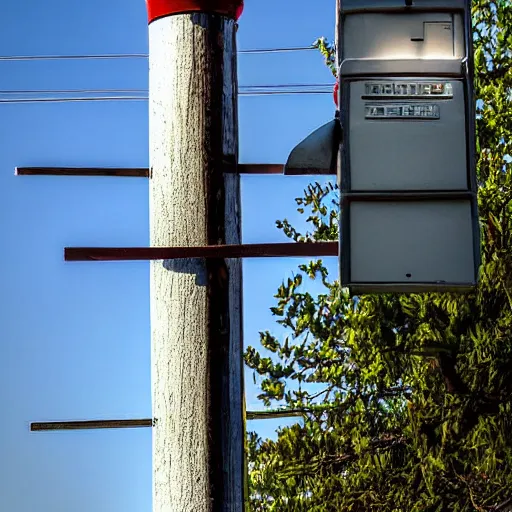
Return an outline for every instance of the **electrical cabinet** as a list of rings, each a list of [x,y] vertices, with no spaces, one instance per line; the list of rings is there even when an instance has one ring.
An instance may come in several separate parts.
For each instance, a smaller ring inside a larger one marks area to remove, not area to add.
[[[475,135],[472,75],[471,15],[469,0],[340,0],[338,63],[342,140],[338,165],[338,177],[341,195],[340,252],[341,283],[355,293],[451,291],[469,291],[475,286],[480,262],[480,241],[476,193],[474,142]]]

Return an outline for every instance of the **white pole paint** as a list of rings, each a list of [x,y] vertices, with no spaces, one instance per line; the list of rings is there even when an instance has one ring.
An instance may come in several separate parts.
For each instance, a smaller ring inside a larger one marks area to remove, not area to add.
[[[203,260],[152,261],[150,274],[151,322],[153,432],[153,512],[243,512],[243,459],[242,382],[241,262],[237,260],[208,264]],[[222,16],[195,13],[167,16],[149,24],[150,210],[150,246],[196,246],[218,243],[241,244],[239,184],[239,175],[222,175],[222,159],[236,163],[238,147],[237,118],[236,23]]]

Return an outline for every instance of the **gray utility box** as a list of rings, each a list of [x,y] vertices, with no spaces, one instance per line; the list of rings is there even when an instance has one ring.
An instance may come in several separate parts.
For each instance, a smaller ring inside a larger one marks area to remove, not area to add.
[[[441,289],[448,283],[468,284],[474,281],[475,263],[473,249],[473,216],[471,200],[448,200],[440,201],[430,200],[413,202],[403,201],[358,201],[352,203],[350,211],[350,223],[351,245],[350,249],[351,271],[351,282],[363,285],[360,290],[389,291],[389,283],[393,284],[395,291],[416,291],[424,287],[425,283],[430,283],[430,287]]]
[[[474,140],[474,113],[472,83],[472,58],[470,0],[339,0],[340,8],[338,43],[342,137],[338,174],[341,196],[340,260],[342,285],[349,287],[353,293],[452,291],[469,291],[475,286],[480,262],[480,244],[476,195]]]
[[[350,191],[435,190],[467,190],[469,186],[466,139],[466,117],[464,84],[462,80],[448,81],[410,80],[398,79],[393,81],[383,80],[358,80],[350,82],[348,118],[349,136],[349,155],[351,170]],[[433,87],[437,88],[442,92],[431,94]],[[422,94],[427,90],[430,94]]]

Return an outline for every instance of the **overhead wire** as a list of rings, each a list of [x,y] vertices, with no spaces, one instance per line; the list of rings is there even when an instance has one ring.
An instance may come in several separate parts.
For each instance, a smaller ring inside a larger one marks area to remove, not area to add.
[[[129,59],[148,58],[148,54],[93,54],[89,55],[26,55],[4,56],[0,56],[0,61],[36,61],[59,60],[93,60],[116,59]]]
[[[91,94],[114,93],[148,93],[148,89],[126,88],[120,88],[87,89],[82,89],[0,89],[0,95],[25,94]],[[313,88],[332,87],[334,84],[326,83],[300,83],[292,84],[272,84],[250,85],[243,85],[239,86],[239,90],[260,90],[274,89],[278,90],[283,89],[296,89]]]
[[[123,89],[109,88],[107,89],[12,89],[4,90],[0,89],[0,96],[4,95],[27,94],[98,94],[121,93],[130,93],[134,94],[139,93],[148,93],[148,89]]]
[[[277,53],[284,53],[300,51],[306,51],[315,50],[316,48],[315,46],[311,45],[312,46],[296,47],[270,48],[239,50],[238,53],[243,54],[256,54]]]
[[[332,91],[326,90],[308,90],[310,91],[302,90],[303,91],[299,90],[295,91],[264,91],[250,92],[252,91],[243,92],[243,91],[238,94],[241,96],[256,96],[277,95],[315,95],[328,94],[332,94]]]
[[[55,97],[31,98],[0,98],[0,104],[34,103],[58,103],[98,101],[148,101],[149,97],[145,96],[85,96],[83,97],[63,97],[59,98]],[[314,95],[333,94],[329,91],[312,90],[310,91],[271,91],[249,92],[242,92],[238,94],[241,96],[259,96],[282,95]]]
[[[27,98],[5,99],[0,99],[0,104],[10,104],[33,103],[61,103],[78,102],[111,101],[147,101],[148,97],[126,96],[112,96],[108,97],[83,97],[61,98],[57,98],[53,97],[49,98]]]
[[[25,61],[39,61],[62,60],[105,60],[128,59],[147,59],[149,54],[143,53],[130,53],[126,54],[99,54],[57,55],[24,55],[0,56],[0,62]],[[243,54],[257,54],[280,53],[284,53],[304,51],[314,50],[316,46],[312,46],[272,48],[260,48],[240,50],[236,53]]]
[[[52,103],[96,101],[148,101],[148,89],[124,88],[105,88],[103,89],[12,89],[0,90],[0,103],[4,104],[17,103]],[[307,95],[332,94],[332,84],[326,83],[299,83],[295,84],[267,84],[240,86],[239,91],[239,96],[297,95]]]
[[[0,103],[4,104],[17,103],[28,103],[106,101],[148,101],[148,89],[129,89],[111,88],[109,89],[35,89],[31,90],[25,89],[17,89],[0,90]],[[270,84],[239,86],[239,96],[297,95],[302,94],[327,94],[331,92],[322,88],[332,88],[332,84]],[[68,55],[28,55],[0,56],[0,62],[21,61],[77,60],[147,59],[149,54],[141,53],[128,53],[126,54],[90,54]],[[238,51],[239,54],[261,54],[298,52],[314,50],[315,46],[308,46],[247,49]],[[32,95],[37,96],[32,98],[20,97],[12,98],[16,95]],[[71,97],[55,97],[60,95],[76,95]],[[54,95],[49,98],[45,95]]]

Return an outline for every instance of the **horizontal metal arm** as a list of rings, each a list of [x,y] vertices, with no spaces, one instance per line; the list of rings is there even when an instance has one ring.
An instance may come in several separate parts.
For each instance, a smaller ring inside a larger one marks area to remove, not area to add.
[[[34,422],[29,425],[32,432],[50,431],[86,430],[103,429],[147,428],[153,427],[158,421],[147,418],[145,419],[111,420],[94,420],[78,421],[56,422]],[[304,416],[305,413],[299,410],[271,410],[267,411],[246,411],[246,420],[258,420],[273,419]]]
[[[65,261],[124,261],[159,260],[205,258],[220,258],[307,257],[338,256],[338,242],[316,242],[314,243],[288,243],[266,244],[222,245],[191,247],[172,247],[162,248],[158,247],[136,248],[110,248],[88,247],[67,247],[64,251]]]
[[[91,177],[95,176],[118,177],[136,177],[149,178],[149,168],[105,168],[95,167],[91,168],[85,167],[15,167],[15,175],[20,176],[33,176],[37,175],[44,176],[87,176]],[[236,165],[226,162],[224,172],[227,174],[237,173],[242,174],[283,174],[283,165],[279,164],[240,164]]]

